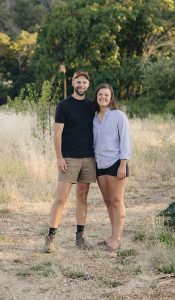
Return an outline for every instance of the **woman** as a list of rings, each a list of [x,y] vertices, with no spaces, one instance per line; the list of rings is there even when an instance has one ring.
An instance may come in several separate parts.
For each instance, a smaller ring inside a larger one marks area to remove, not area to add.
[[[124,226],[125,218],[124,194],[125,190],[127,177],[129,176],[128,165],[127,161],[130,159],[130,140],[129,123],[125,114],[121,110],[117,109],[113,90],[111,86],[107,84],[102,84],[96,89],[94,103],[95,114],[93,122],[94,144],[94,148],[97,167],[97,181],[107,208],[112,229],[111,236],[99,244],[104,244],[106,249],[111,251],[116,250],[120,247],[121,241],[121,237]]]

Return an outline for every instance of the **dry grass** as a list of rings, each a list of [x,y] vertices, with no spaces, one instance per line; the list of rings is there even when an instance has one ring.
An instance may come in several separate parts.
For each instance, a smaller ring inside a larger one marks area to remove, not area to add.
[[[36,139],[36,121],[34,116],[0,112],[0,223],[0,258],[1,262],[0,281],[1,299],[41,300],[48,299],[70,300],[107,299],[113,300],[128,299],[173,299],[175,290],[174,286],[175,260],[174,262],[175,240],[174,233],[162,225],[163,220],[156,218],[157,213],[164,208],[174,199],[175,175],[175,149],[175,122],[171,120],[151,119],[131,121],[133,141],[133,157],[130,163],[130,175],[126,195],[127,219],[121,250],[117,253],[109,253],[96,246],[97,242],[103,239],[110,231],[107,213],[96,184],[92,184],[89,195],[89,206],[86,233],[89,241],[95,246],[95,250],[89,251],[78,251],[74,245],[75,221],[75,196],[73,187],[57,237],[58,252],[53,255],[42,254],[43,239],[46,229],[47,220],[57,181],[57,172],[53,144],[48,137],[45,143],[44,153],[42,139]]]
[[[157,186],[164,182],[175,184],[175,160],[171,159],[175,156],[175,120],[164,120],[159,117],[155,117],[151,119],[139,120],[132,120],[131,127],[132,125],[133,145],[133,157],[131,163],[132,172],[134,177],[138,178],[155,179],[157,180]]]

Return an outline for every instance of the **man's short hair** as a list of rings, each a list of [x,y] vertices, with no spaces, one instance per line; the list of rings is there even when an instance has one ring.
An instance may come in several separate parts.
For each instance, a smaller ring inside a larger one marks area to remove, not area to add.
[[[83,76],[85,76],[89,81],[89,76],[88,72],[84,71],[76,71],[73,76],[72,79],[73,80],[78,77],[82,75]]]

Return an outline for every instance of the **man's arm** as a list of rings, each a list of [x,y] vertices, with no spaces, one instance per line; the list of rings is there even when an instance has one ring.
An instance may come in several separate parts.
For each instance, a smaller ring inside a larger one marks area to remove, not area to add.
[[[64,126],[64,123],[55,123],[54,130],[54,143],[55,149],[57,160],[57,162],[58,170],[64,172],[66,171],[67,167],[66,163],[62,155],[61,147],[62,145],[62,134]]]

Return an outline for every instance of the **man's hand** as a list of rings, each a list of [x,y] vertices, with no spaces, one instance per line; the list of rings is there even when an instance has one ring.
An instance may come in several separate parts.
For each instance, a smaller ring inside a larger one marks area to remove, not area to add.
[[[65,158],[60,158],[58,159],[57,160],[57,164],[58,170],[62,172],[66,172],[67,168],[67,165],[65,160],[63,159]]]

